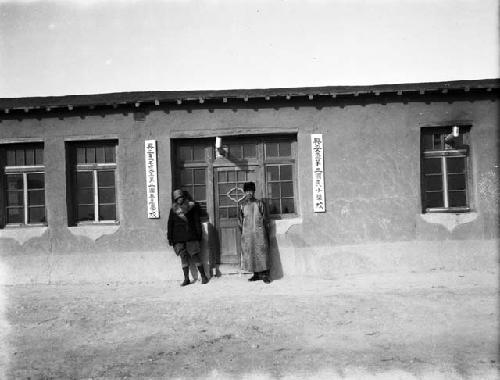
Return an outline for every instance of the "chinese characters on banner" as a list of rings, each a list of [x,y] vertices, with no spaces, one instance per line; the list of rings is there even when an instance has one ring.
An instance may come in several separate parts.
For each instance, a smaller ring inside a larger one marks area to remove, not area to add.
[[[324,185],[324,175],[323,152],[323,141],[322,134],[311,134],[312,152],[313,183],[313,208],[314,212],[326,212],[326,207]]]
[[[159,218],[158,197],[157,171],[156,150],[156,140],[145,140],[145,161],[146,175],[147,197],[147,202],[148,218]]]

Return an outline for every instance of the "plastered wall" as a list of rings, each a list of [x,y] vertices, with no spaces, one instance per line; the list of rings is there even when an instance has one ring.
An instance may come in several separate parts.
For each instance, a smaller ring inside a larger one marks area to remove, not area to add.
[[[176,258],[166,243],[165,233],[172,189],[171,138],[238,134],[297,133],[297,214],[294,218],[273,223],[273,254],[277,275],[317,273],[321,262],[329,262],[332,268],[341,266],[347,270],[379,270],[384,267],[379,244],[399,244],[412,255],[388,255],[386,268],[409,268],[400,261],[418,263],[419,246],[431,253],[419,268],[425,268],[443,260],[443,241],[466,241],[486,258],[484,263],[497,263],[499,181],[498,174],[498,100],[473,101],[409,102],[368,103],[318,107],[306,103],[288,107],[234,108],[190,108],[170,110],[150,110],[141,121],[135,120],[133,112],[76,116],[68,114],[39,119],[3,120],[0,124],[0,143],[35,139],[45,143],[46,200],[48,227],[0,229],[0,273],[4,273],[2,282],[116,281],[175,278],[178,271]],[[422,214],[420,196],[420,128],[426,124],[449,122],[471,121],[472,212],[465,214]],[[117,190],[119,225],[68,227],[66,175],[66,143],[88,139],[116,139],[118,171]],[[327,212],[319,215],[312,212],[311,133],[323,133],[324,142],[325,180]],[[160,219],[148,219],[146,211],[144,155],[144,142],[148,139],[157,139]],[[453,251],[455,257],[469,254],[457,244]],[[466,261],[454,260],[454,267],[467,266]]]

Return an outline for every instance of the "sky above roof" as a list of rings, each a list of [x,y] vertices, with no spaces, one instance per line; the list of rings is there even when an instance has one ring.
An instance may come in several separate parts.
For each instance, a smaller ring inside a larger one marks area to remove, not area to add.
[[[0,0],[0,97],[42,96],[137,91],[202,90],[315,86],[360,85],[493,78],[499,77],[498,0],[251,0],[108,0],[62,1]]]

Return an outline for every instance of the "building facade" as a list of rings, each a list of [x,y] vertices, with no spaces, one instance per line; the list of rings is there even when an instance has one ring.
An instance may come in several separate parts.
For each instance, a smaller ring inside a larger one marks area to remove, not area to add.
[[[179,278],[180,263],[165,239],[172,189],[183,188],[202,206],[204,227],[203,249],[206,268],[218,266],[222,273],[236,271],[239,265],[239,235],[235,210],[245,181],[256,181],[258,197],[265,200],[271,221],[272,277],[311,275],[327,278],[350,273],[377,273],[440,270],[492,270],[498,263],[499,148],[498,79],[370,86],[174,92],[141,92],[37,98],[0,99],[0,273],[3,283],[33,283],[145,281]]]

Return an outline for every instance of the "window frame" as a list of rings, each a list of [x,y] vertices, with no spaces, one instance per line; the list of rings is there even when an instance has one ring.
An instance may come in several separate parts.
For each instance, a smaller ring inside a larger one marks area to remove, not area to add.
[[[71,197],[72,221],[71,225],[79,226],[90,225],[111,225],[119,224],[118,191],[118,158],[118,142],[115,138],[111,140],[96,140],[74,141],[70,141],[70,165],[71,187],[70,191]],[[94,220],[78,220],[78,212],[77,193],[78,189],[77,182],[77,173],[92,172],[92,177]],[[98,172],[113,171],[115,202],[114,200],[115,212],[115,219],[99,219],[99,207],[105,203],[99,203],[99,189]],[[114,150],[114,162],[96,163],[77,163],[77,148],[95,148],[103,146],[112,146]]]
[[[7,150],[14,147],[16,150],[23,149],[35,149],[40,148],[44,154],[44,142],[36,141],[34,142],[23,142],[8,144],[2,144],[0,147],[2,157],[1,162],[3,168],[1,178],[2,191],[4,195],[4,199],[1,205],[3,217],[1,223],[3,228],[32,227],[43,227],[48,225],[47,216],[46,187],[46,173],[44,164],[24,165],[7,165]],[[8,207],[7,196],[8,190],[6,180],[8,175],[18,174],[22,175],[23,187],[23,223],[8,223]],[[44,222],[29,223],[29,209],[30,207],[28,193],[28,174],[43,174],[44,180],[43,184],[44,200],[43,209],[44,207]],[[45,159],[43,154],[43,161]]]
[[[467,213],[472,211],[471,200],[471,175],[470,134],[472,123],[452,123],[426,126],[420,130],[420,153],[421,203],[422,213]],[[424,160],[429,158],[439,158],[440,162],[442,187],[441,191],[443,198],[443,207],[427,207],[424,166]],[[447,165],[447,158],[463,158],[464,160],[465,205],[461,206],[450,206],[448,183],[448,177],[449,173]],[[429,133],[434,135],[436,131],[448,129],[451,131],[452,126],[458,126],[462,135],[463,142],[460,147],[447,149],[442,136],[447,132],[440,132],[443,147],[439,149],[425,149],[424,144],[424,135]]]

